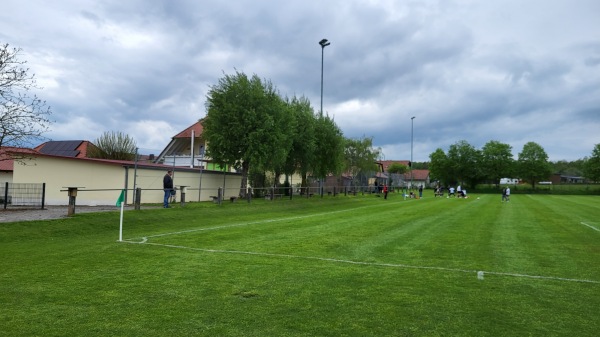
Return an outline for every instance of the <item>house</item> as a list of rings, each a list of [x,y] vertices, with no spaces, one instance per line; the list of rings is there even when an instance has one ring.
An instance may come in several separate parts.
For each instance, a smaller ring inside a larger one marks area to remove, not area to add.
[[[404,174],[404,178],[408,186],[414,186],[414,188],[421,186],[425,188],[431,186],[430,179],[430,174],[429,170],[421,169],[415,169]]]
[[[201,119],[184,130],[173,136],[170,142],[158,156],[153,159],[154,163],[160,163],[180,167],[186,166],[192,168],[198,168],[202,167],[209,170],[223,171],[223,168],[218,165],[205,156],[207,144],[204,138],[202,137],[203,131],[202,119]],[[231,167],[224,170],[230,172],[236,172]]]
[[[406,187],[410,188],[412,185],[416,188],[420,186],[427,187],[431,185],[429,174],[429,170],[421,169],[410,169],[410,160],[385,160],[377,162],[381,165],[384,173],[392,180],[392,185],[398,187]],[[398,164],[406,166],[409,170],[403,174],[390,174],[388,170],[392,164]]]
[[[77,205],[107,205],[114,204],[121,190],[127,189],[126,203],[133,203],[133,192],[137,187],[142,189],[142,203],[161,203],[163,196],[162,179],[167,170],[173,170],[174,185],[182,191],[186,190],[186,201],[205,201],[216,195],[219,188],[224,187],[224,197],[238,196],[241,179],[239,174],[222,170],[205,158],[200,150],[205,147],[201,135],[201,123],[197,122],[176,135],[154,162],[113,160],[87,158],[87,149],[94,144],[86,141],[58,141],[46,142],[33,149],[10,149],[4,152],[9,156],[24,158],[23,165],[12,165],[12,170],[11,183],[45,183],[46,197],[44,202],[48,205],[67,205],[69,200],[66,190],[70,187],[78,188]],[[11,168],[8,161],[3,161],[0,177],[7,176]]]

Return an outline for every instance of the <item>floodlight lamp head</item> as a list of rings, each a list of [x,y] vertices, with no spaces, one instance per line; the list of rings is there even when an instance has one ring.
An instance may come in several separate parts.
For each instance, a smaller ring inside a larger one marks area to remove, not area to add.
[[[323,40],[319,41],[319,43],[322,47],[323,49],[326,46],[330,45],[330,41],[329,43],[327,39],[321,39]]]

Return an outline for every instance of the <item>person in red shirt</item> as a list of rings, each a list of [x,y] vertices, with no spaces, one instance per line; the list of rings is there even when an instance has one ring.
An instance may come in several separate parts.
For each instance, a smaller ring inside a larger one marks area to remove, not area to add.
[[[386,183],[383,188],[384,198],[385,199],[387,199],[388,192],[388,188]]]

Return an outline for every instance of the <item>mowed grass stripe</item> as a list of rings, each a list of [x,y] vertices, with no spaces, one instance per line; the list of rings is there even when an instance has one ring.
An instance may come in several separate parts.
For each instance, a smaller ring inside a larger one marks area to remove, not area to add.
[[[284,254],[375,263],[402,264],[436,267],[441,266],[458,269],[488,270],[503,273],[518,273],[573,278],[599,279],[588,267],[588,261],[579,262],[575,255],[565,254],[557,249],[556,239],[546,232],[554,226],[540,224],[545,217],[539,218],[536,214],[547,214],[548,210],[534,198],[526,197],[503,204],[496,196],[486,195],[478,199],[429,199],[401,201],[397,199],[369,201],[362,206],[311,215],[285,218],[240,228],[230,228],[209,233],[205,232],[173,238],[169,237],[154,242],[197,248],[228,251],[244,251],[271,254]]]

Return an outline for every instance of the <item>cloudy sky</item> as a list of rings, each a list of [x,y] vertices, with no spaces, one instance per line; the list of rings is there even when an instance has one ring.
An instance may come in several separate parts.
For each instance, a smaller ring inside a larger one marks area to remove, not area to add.
[[[143,153],[161,152],[172,136],[206,115],[206,92],[225,74],[233,74],[236,70],[272,81],[283,96],[306,96],[317,112],[320,108],[321,52],[319,41],[326,37],[332,44],[324,49],[324,111],[333,117],[347,138],[372,137],[388,161],[410,159],[412,133],[414,161],[429,161],[429,154],[464,139],[479,149],[491,139],[510,144],[516,157],[526,142],[535,141],[545,149],[551,160],[576,160],[590,155],[595,144],[600,143],[600,0],[514,0],[492,1],[464,0],[368,0],[294,1],[242,0],[220,1],[194,0],[60,0],[4,0],[0,12],[0,42],[24,49],[21,55],[44,89],[37,93],[52,107],[54,124],[47,137],[54,140],[83,139],[93,141],[106,131],[122,131],[133,137]]]

